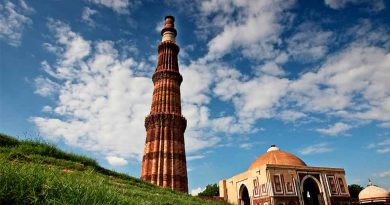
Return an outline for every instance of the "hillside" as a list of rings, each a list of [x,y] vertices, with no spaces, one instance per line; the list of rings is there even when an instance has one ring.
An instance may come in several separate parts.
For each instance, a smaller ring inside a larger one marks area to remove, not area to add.
[[[48,143],[40,142],[29,140],[20,140],[0,133],[0,204],[225,204],[220,202],[210,202],[185,194],[172,191],[168,189],[164,189],[142,181],[136,178],[100,167],[95,160],[82,156],[65,152]]]

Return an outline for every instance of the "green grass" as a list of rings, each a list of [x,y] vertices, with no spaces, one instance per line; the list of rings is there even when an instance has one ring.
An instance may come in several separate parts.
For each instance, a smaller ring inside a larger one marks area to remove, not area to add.
[[[169,189],[160,188],[151,184],[130,176],[103,168],[96,161],[87,157],[65,152],[53,145],[48,143],[29,140],[18,140],[12,137],[0,133],[0,204],[115,204],[196,204],[225,204],[223,203],[211,202],[186,194],[175,192]]]

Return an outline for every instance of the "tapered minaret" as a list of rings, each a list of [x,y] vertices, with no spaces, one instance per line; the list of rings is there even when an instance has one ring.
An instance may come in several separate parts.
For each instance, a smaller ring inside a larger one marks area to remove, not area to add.
[[[175,43],[175,38],[177,34],[174,24],[175,20],[173,16],[166,16],[164,26],[161,32],[162,37],[162,41],[158,47],[158,63],[153,77],[154,89],[150,115],[145,118],[146,138],[142,166],[141,179],[145,180],[162,187],[169,187],[174,190],[188,193],[188,188],[184,135],[186,127],[186,119],[182,116],[181,111],[180,86],[183,78],[179,72],[178,59],[179,48]]]

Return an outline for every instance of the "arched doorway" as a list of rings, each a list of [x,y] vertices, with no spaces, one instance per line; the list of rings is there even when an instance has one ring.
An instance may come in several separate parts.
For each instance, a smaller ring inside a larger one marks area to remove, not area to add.
[[[305,179],[303,183],[303,193],[304,205],[322,205],[322,197],[317,183],[313,178],[309,177]]]
[[[250,205],[250,199],[248,190],[246,186],[244,185],[243,184],[240,188],[239,197],[239,204],[242,205]]]

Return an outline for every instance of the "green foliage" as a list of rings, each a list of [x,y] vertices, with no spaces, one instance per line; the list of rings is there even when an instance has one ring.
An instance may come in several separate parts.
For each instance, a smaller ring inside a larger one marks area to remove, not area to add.
[[[207,197],[219,196],[219,186],[216,184],[210,184],[208,185],[207,185],[204,191],[198,194],[198,196]]]
[[[22,154],[26,156],[31,155],[39,155],[47,157],[51,157],[59,159],[67,160],[80,163],[86,166],[98,167],[98,163],[93,159],[83,156],[65,152],[59,149],[54,145],[49,143],[35,140],[25,140],[19,141],[16,139],[11,137],[4,134],[0,134],[0,152],[2,152],[2,148],[9,151],[10,149],[12,153],[18,154]]]
[[[225,204],[220,202],[210,202],[185,194],[175,192],[169,189],[164,189],[130,176],[100,167],[95,160],[86,157],[65,152],[48,143],[28,140],[20,141],[5,135],[0,135],[0,204],[143,204],[147,205],[162,204]]]
[[[2,147],[6,147],[15,146],[19,144],[19,141],[16,139],[2,133],[0,133],[0,146]]]
[[[351,198],[358,198],[358,196],[361,190],[362,192],[363,188],[363,187],[359,185],[355,184],[351,184],[353,185],[348,185],[348,188]]]

